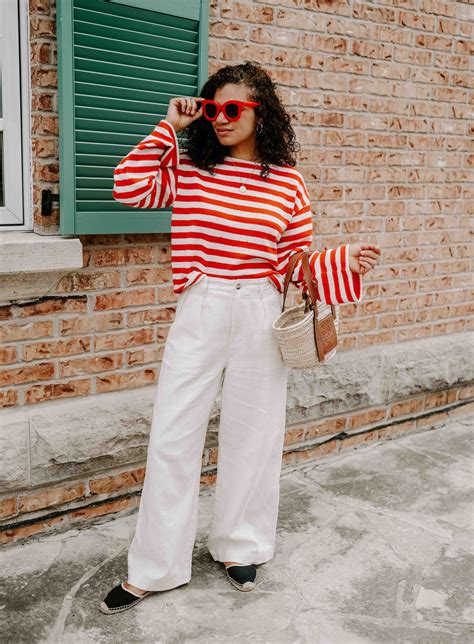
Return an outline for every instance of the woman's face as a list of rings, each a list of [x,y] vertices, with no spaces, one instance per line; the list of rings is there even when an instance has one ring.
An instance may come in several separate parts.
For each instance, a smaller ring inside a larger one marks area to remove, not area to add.
[[[228,121],[223,112],[220,112],[217,119],[211,123],[218,139],[221,144],[225,146],[235,146],[247,140],[249,144],[255,143],[255,130],[257,122],[254,108],[250,107],[244,106],[242,110],[240,118],[236,121]],[[214,100],[222,105],[226,101],[233,99],[244,101],[248,101],[252,100],[250,96],[248,86],[241,84],[231,84],[229,83],[215,91]]]

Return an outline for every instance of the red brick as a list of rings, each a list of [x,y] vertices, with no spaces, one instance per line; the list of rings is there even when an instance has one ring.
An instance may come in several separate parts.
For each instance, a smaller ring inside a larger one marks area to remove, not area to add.
[[[66,382],[42,385],[37,385],[27,389],[25,393],[25,403],[32,404],[49,400],[68,397],[83,396],[91,393],[91,381],[88,379],[82,379],[78,380],[71,380]]]
[[[126,490],[138,486],[142,486],[144,479],[145,467],[140,468],[125,472],[117,475],[104,477],[96,479],[91,479],[89,482],[89,486],[91,494],[96,495]]]
[[[126,257],[124,248],[105,248],[105,249],[92,250],[92,261],[95,266],[107,266],[122,265],[126,263]]]
[[[56,26],[55,22],[52,18],[48,18],[38,17],[33,16],[30,20],[30,38],[33,39],[42,36],[51,36],[55,35],[56,31]]]
[[[55,357],[81,353],[90,351],[91,345],[91,338],[87,337],[81,338],[73,338],[65,340],[57,340],[49,342],[41,342],[33,344],[26,344],[23,348],[23,360],[27,361],[45,358]]]
[[[32,15],[36,13],[48,13],[50,8],[50,0],[29,0],[29,14]]]
[[[59,312],[87,312],[87,297],[85,296],[54,299],[49,299],[36,303],[19,306],[19,317],[26,317],[40,315],[48,315]]]
[[[408,420],[405,422],[399,423],[381,428],[378,429],[378,436],[380,440],[386,440],[395,438],[415,431],[416,429],[416,421],[412,420]]]
[[[170,302],[177,303],[178,295],[173,292],[173,288],[172,284],[167,286],[160,286],[157,291],[157,303],[164,303],[166,304]]]
[[[108,371],[121,368],[123,364],[123,358],[122,354],[117,353],[115,354],[111,354],[99,356],[91,356],[84,358],[64,361],[59,364],[59,376],[62,378],[85,374],[99,373],[104,371]]]
[[[25,525],[14,526],[7,529],[2,529],[0,526],[0,543],[5,544],[13,543],[35,535],[50,532],[68,524],[69,518],[67,515],[59,515],[61,516],[48,517],[45,519],[41,519],[34,523]]]
[[[135,351],[128,351],[126,357],[126,361],[128,366],[134,366],[161,361],[163,356],[164,351],[164,347],[146,347],[148,348],[133,350]]]
[[[153,329],[149,328],[142,328],[134,331],[130,331],[112,334],[101,335],[94,338],[94,350],[97,351],[125,348],[153,342]]]
[[[336,434],[344,431],[347,427],[348,419],[347,415],[342,415],[344,416],[333,418],[323,418],[312,422],[306,425],[304,435],[304,440],[311,440],[318,437],[330,434]]]
[[[114,308],[118,308],[148,304],[154,304],[155,300],[155,294],[154,289],[149,288],[147,289],[139,289],[114,292],[96,296],[95,310],[104,310]]]
[[[70,273],[61,279],[56,288],[56,292],[73,292],[75,293],[86,290],[100,290],[119,286],[120,282],[120,274],[117,272],[103,272],[89,273],[85,272]]]
[[[58,117],[49,115],[41,114],[32,114],[32,131],[36,135],[58,135]],[[44,80],[52,79],[52,76],[46,76]]]
[[[39,380],[47,380],[54,377],[54,363],[38,363],[35,364],[13,369],[2,370],[0,373],[0,386],[2,387],[36,381]]]
[[[130,498],[122,498],[95,506],[90,506],[78,509],[71,512],[71,522],[74,523],[80,522],[100,516],[104,516],[125,510],[133,507],[134,500]]]
[[[126,278],[127,284],[133,285],[140,284],[160,284],[172,281],[171,267],[158,267],[156,268],[135,268],[127,270]]]
[[[157,380],[157,369],[148,368],[143,370],[124,373],[111,374],[108,376],[96,377],[96,387],[97,393],[101,393],[126,389],[132,389],[152,384]]]
[[[344,451],[347,449],[351,449],[360,445],[366,444],[375,441],[379,439],[379,435],[378,430],[371,430],[373,431],[364,432],[359,434],[355,434],[344,438],[341,442],[340,452]]]
[[[33,88],[32,91],[32,111],[39,111],[52,112],[54,105],[54,97],[51,92],[47,92],[41,89]],[[37,141],[38,139],[33,138],[32,141]],[[36,134],[35,130],[32,131]]]
[[[155,247],[134,246],[136,247],[129,247],[125,249],[125,256],[127,264],[150,264],[158,262],[159,249]]]
[[[294,428],[286,430],[284,441],[284,445],[286,446],[298,443],[303,441],[305,429],[302,427]]]
[[[417,398],[393,404],[389,410],[388,415],[392,418],[409,415],[415,415],[421,412],[424,408],[424,402],[422,398]]]
[[[259,24],[272,23],[274,18],[274,8],[267,5],[260,6],[250,2],[246,3],[237,1],[232,4],[232,17],[236,18],[237,20],[249,22],[255,22]]]
[[[37,511],[37,510],[60,505],[82,498],[85,492],[84,484],[80,482],[67,485],[33,492],[29,494],[21,495],[18,500],[20,513],[25,513]]]
[[[124,324],[124,314],[115,310],[114,312],[102,314],[88,314],[87,317],[74,317],[60,318],[60,331],[61,335],[81,334],[96,332],[100,332],[122,328]]]
[[[17,501],[16,497],[11,497],[4,499],[0,500],[0,519],[5,519],[13,516],[17,514]]]
[[[39,63],[44,64],[50,63],[51,59],[51,43],[47,42],[31,42],[30,53],[31,54],[30,59],[31,64]]]
[[[18,403],[18,391],[13,389],[9,389],[11,390],[0,391],[0,408],[5,408],[9,407],[14,406]]]
[[[11,319],[12,315],[12,307],[10,306],[1,306],[0,309],[0,320],[6,320]]]
[[[5,346],[0,348],[0,364],[11,364],[17,362],[18,359],[17,354],[17,350],[15,346]]]
[[[372,425],[381,421],[386,418],[386,411],[385,407],[380,409],[371,409],[362,411],[362,412],[353,414],[349,419],[348,424],[348,429],[354,429]]]
[[[128,314],[128,327],[139,326],[146,324],[169,324],[175,319],[175,308],[169,307],[150,308],[150,307],[142,311],[130,311]]]
[[[39,322],[34,322],[18,324],[5,324],[0,327],[0,342],[11,342],[29,339],[33,339],[42,337],[51,336],[53,332],[53,321],[37,321]]]

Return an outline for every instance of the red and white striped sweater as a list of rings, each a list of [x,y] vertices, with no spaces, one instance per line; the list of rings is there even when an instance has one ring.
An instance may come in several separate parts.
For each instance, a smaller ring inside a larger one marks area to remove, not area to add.
[[[214,175],[195,166],[187,154],[180,150],[174,126],[163,118],[148,135],[120,161],[114,172],[113,199],[136,208],[162,208],[172,206],[171,233],[171,258],[174,293],[179,293],[205,275],[236,280],[267,277],[281,293],[289,259],[296,250],[310,250],[313,236],[311,207],[308,191],[302,175],[292,166],[270,166],[270,174],[266,179],[259,176],[261,167],[259,163],[228,156],[214,168]],[[349,268],[349,243],[336,248],[312,252],[309,257],[312,273],[316,282],[318,300],[336,304],[360,301],[362,297],[362,281],[360,275]],[[300,260],[292,274],[292,281],[303,293],[307,292]],[[243,193],[239,188],[242,184],[247,188]]]

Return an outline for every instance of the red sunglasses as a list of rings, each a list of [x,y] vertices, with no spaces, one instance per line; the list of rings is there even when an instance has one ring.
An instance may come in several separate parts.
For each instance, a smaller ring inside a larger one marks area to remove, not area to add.
[[[244,106],[253,107],[260,105],[258,102],[248,102],[236,100],[229,100],[222,104],[222,105],[211,99],[196,99],[200,102],[203,109],[203,114],[206,119],[210,121],[215,121],[222,110],[223,113],[228,121],[236,121],[240,118],[242,110]]]

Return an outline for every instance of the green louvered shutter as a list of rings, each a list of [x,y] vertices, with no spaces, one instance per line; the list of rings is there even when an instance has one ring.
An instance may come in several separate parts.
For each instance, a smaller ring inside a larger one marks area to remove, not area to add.
[[[135,209],[116,202],[112,197],[113,171],[120,160],[166,116],[170,98],[176,96],[197,96],[208,75],[208,0],[61,0],[57,3],[60,172],[60,229],[62,234],[170,232],[171,209]]]

